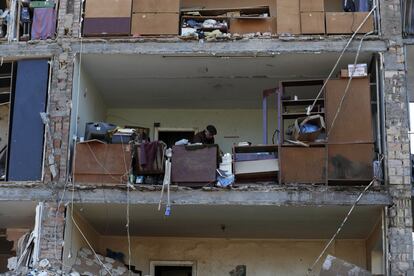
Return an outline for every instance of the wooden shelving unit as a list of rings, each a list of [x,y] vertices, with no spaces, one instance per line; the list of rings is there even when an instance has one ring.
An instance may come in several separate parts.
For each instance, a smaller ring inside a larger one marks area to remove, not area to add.
[[[281,82],[279,89],[282,97],[279,108],[281,139],[280,157],[281,183],[323,183],[331,185],[342,185],[347,184],[354,185],[365,184],[373,178],[373,162],[375,155],[373,141],[370,86],[368,78],[353,80],[342,107],[339,112],[333,128],[328,137],[326,133],[328,132],[339,107],[339,103],[344,94],[348,79],[330,80],[320,98],[316,99],[310,96],[304,96],[307,92],[307,86],[323,86],[323,80],[305,81],[295,81]],[[287,126],[294,123],[296,119],[307,116],[306,111],[307,107],[311,106],[315,101],[315,106],[310,115],[320,115],[325,119],[326,129],[315,142],[306,143],[308,147],[293,144],[288,142],[289,137],[286,133]],[[301,94],[294,95],[292,87],[300,87]],[[311,91],[313,97],[316,91]]]

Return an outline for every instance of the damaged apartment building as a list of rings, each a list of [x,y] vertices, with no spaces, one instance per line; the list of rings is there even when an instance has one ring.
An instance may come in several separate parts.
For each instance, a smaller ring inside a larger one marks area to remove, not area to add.
[[[198,275],[345,275],[357,271],[357,275],[413,275],[412,181],[409,133],[409,102],[414,100],[414,6],[413,1],[387,0],[239,0],[235,1],[201,0],[0,0],[0,273],[7,275]]]

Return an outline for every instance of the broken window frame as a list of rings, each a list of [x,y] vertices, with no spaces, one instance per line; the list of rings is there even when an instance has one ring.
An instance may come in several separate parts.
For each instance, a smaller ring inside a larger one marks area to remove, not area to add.
[[[13,117],[13,111],[15,103],[16,91],[16,84],[18,73],[17,66],[18,68],[18,60],[11,60],[7,62],[12,64],[10,86],[9,112],[8,125],[8,130],[7,145],[6,154],[5,175],[5,179],[0,179],[0,183],[4,182],[15,181],[9,179],[10,153],[10,146],[12,137]],[[39,179],[27,180],[22,181],[38,181],[43,182],[45,177],[46,166],[49,166],[48,160],[46,155],[48,147],[53,147],[51,140],[50,129],[46,124],[42,135],[43,137],[42,150],[42,157],[40,167],[40,175]],[[48,114],[49,110],[50,94],[51,89],[52,73],[52,67],[49,59],[47,59],[48,65],[47,80],[46,89],[45,110],[45,114]]]
[[[413,36],[414,34],[414,0],[405,0],[407,1],[402,1],[401,5],[402,7],[402,15],[403,35],[407,37],[408,36]]]

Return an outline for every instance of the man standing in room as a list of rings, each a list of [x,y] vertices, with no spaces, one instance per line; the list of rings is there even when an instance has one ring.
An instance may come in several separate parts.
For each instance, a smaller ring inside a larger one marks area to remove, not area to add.
[[[212,125],[208,125],[205,130],[199,132],[195,134],[193,139],[193,143],[211,144],[215,144],[214,136],[218,133],[217,132],[216,128]]]

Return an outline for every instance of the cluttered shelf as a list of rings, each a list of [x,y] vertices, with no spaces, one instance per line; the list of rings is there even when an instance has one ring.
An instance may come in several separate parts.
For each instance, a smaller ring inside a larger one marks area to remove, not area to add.
[[[103,36],[108,37],[117,35],[130,36],[179,36],[185,38],[203,39],[207,36],[203,32],[215,32],[206,38],[222,38],[234,35],[257,34],[299,35],[304,34],[352,34],[355,26],[359,24],[368,16],[369,6],[362,9],[345,11],[342,7],[336,8],[335,12],[325,11],[324,0],[318,0],[310,2],[306,0],[282,0],[266,3],[261,2],[254,6],[247,7],[242,2],[234,1],[220,3],[211,1],[184,2],[177,0],[166,1],[158,0],[118,0],[118,8],[107,8],[113,6],[113,0],[86,0],[82,30],[83,36]],[[359,33],[367,33],[374,30],[374,18],[371,14]],[[197,22],[186,22],[193,19]]]

